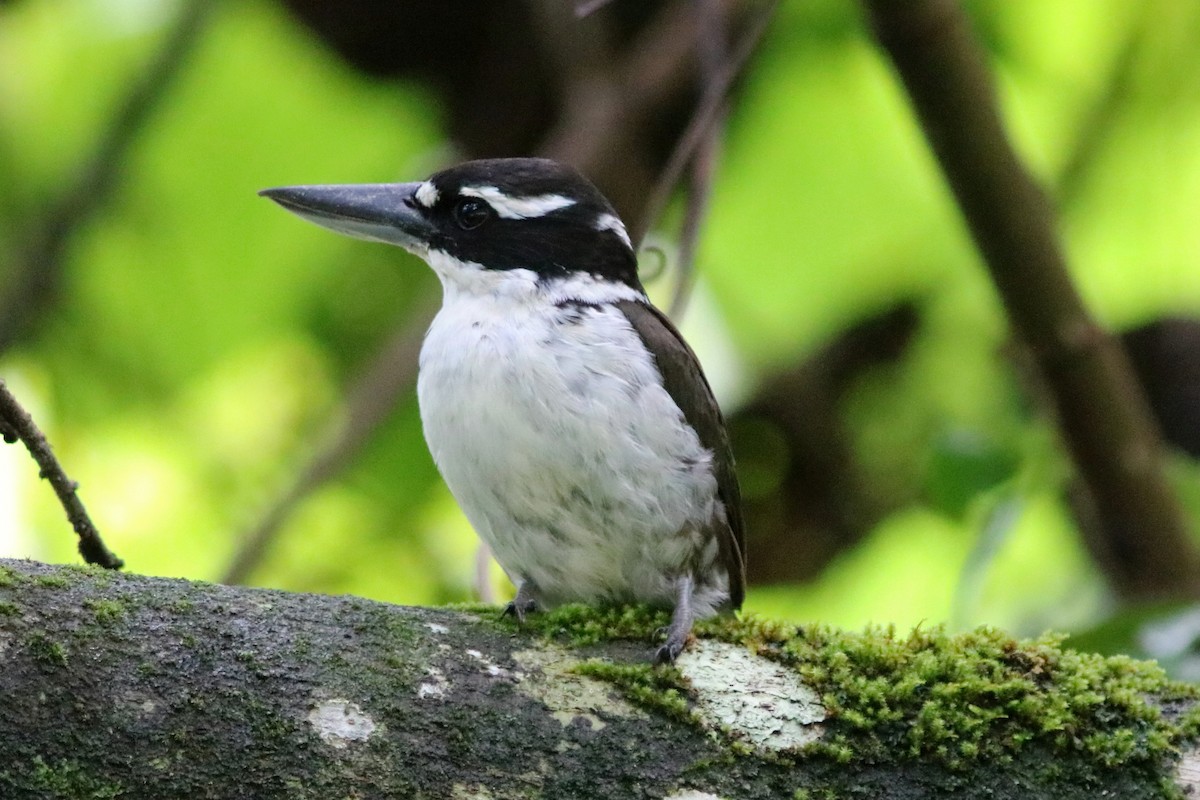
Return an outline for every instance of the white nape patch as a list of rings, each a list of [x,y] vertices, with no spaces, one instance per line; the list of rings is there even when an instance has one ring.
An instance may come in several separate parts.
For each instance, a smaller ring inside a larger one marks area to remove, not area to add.
[[[429,181],[424,181],[417,189],[414,195],[416,200],[422,205],[428,208],[434,207],[441,195],[435,185]]]
[[[702,639],[684,651],[675,664],[690,682],[697,697],[696,712],[715,727],[724,727],[762,750],[781,750],[800,746],[819,740],[825,732],[822,725],[827,713],[818,694],[803,682],[796,673],[764,658],[754,656],[742,646]]]
[[[595,229],[599,231],[609,230],[616,234],[626,246],[632,249],[632,244],[625,227],[621,220],[613,214],[604,213],[599,216],[595,223]]]
[[[338,749],[344,749],[353,741],[365,741],[373,734],[377,727],[373,720],[358,706],[352,702],[344,699],[331,699],[322,701],[311,710],[307,717],[308,722],[324,742]]]
[[[515,197],[504,194],[497,186],[465,186],[460,189],[460,195],[480,198],[488,202],[501,218],[512,219],[524,219],[544,216],[552,212],[575,204],[576,200],[557,194],[548,194],[533,196],[519,196]]]

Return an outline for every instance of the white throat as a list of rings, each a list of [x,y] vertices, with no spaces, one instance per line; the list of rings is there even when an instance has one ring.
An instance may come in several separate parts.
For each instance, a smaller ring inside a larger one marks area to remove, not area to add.
[[[488,270],[478,263],[461,261],[441,250],[431,250],[420,254],[440,278],[444,290],[443,305],[448,306],[459,301],[489,298],[503,305],[505,301],[521,304],[538,303],[553,305],[568,302],[588,304],[603,304],[626,300],[647,301],[644,293],[625,284],[602,280],[591,275],[580,273],[543,281],[532,269]]]

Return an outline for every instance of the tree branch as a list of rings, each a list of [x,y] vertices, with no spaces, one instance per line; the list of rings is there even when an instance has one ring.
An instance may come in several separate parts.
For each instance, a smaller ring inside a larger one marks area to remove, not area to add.
[[[18,439],[22,441],[39,467],[39,476],[49,481],[79,538],[78,550],[86,562],[114,570],[122,567],[125,563],[107,548],[77,494],[78,484],[70,480],[54,455],[48,442],[29,414],[9,391],[4,381],[0,379],[0,437],[7,443],[15,443]]]
[[[190,798],[477,797],[629,798],[851,796],[1059,799],[1092,797],[1095,786],[1125,800],[1162,797],[1164,782],[1184,789],[1196,759],[1187,743],[1197,730],[1196,689],[1167,681],[1154,665],[1073,653],[1046,641],[1017,643],[992,630],[952,638],[934,630],[899,636],[882,629],[861,634],[729,620],[708,624],[672,669],[649,666],[652,631],[666,616],[636,609],[594,610],[572,607],[537,616],[521,631],[491,607],[468,611],[395,607],[356,598],[290,594],[0,560],[0,754],[0,796],[14,800],[50,797]]]
[[[863,0],[876,35],[894,64],[1006,308],[1015,332],[1029,344],[1054,401],[1063,438],[1096,506],[1116,572],[1116,588],[1128,597],[1195,596],[1200,590],[1200,560],[1190,542],[1184,516],[1163,471],[1162,448],[1145,398],[1118,343],[1090,317],[1070,278],[1047,199],[1017,157],[1004,131],[984,57],[965,16],[954,0]]]

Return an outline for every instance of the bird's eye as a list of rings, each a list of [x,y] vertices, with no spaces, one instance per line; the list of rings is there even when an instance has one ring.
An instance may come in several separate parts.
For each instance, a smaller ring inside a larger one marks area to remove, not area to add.
[[[455,205],[452,212],[455,221],[463,230],[471,230],[477,228],[489,220],[492,215],[491,207],[484,201],[473,198],[464,198]]]

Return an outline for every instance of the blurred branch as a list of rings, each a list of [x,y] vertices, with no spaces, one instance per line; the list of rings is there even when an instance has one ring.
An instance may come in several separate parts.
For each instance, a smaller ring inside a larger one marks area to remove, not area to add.
[[[917,303],[906,301],[855,323],[803,362],[766,378],[751,398],[729,416],[729,426],[739,463],[750,472],[780,471],[778,487],[762,494],[742,488],[749,543],[748,579],[751,584],[782,583],[813,578],[840,552],[857,543],[866,531],[897,506],[897,498],[883,497],[869,482],[856,458],[852,441],[838,409],[848,389],[869,369],[894,362],[903,356],[921,324]],[[768,464],[755,464],[763,441],[777,441],[782,453],[771,453]]]
[[[1129,96],[1138,53],[1150,22],[1150,15],[1144,8],[1135,21],[1132,31],[1123,42],[1111,73],[1105,84],[1105,90],[1087,112],[1077,128],[1077,135],[1057,179],[1056,194],[1062,204],[1067,205],[1076,197],[1090,168],[1095,162],[1098,154],[1113,134],[1119,111]]]
[[[706,81],[705,93],[659,176],[653,192],[646,202],[638,224],[631,228],[630,235],[634,242],[640,243],[660,217],[671,194],[697,150],[713,135],[713,130],[722,114],[728,92],[762,39],[779,4],[779,0],[771,0],[750,24],[719,74]]]
[[[573,164],[604,188],[626,223],[648,203],[644,186],[650,186],[661,170],[645,161],[649,149],[638,139],[650,118],[663,114],[663,107],[687,88],[695,70],[694,55],[701,52],[708,31],[702,14],[697,14],[693,0],[680,0],[664,5],[619,57],[613,56],[560,90],[563,104],[562,113],[537,150],[540,155]],[[722,15],[728,17],[742,7],[738,0],[714,0]],[[642,237],[635,224],[630,226],[630,237],[637,243]],[[688,158],[684,158],[672,185],[676,185]],[[630,177],[641,171],[649,171],[644,181]],[[695,141],[687,149],[688,157],[695,150]]]
[[[701,231],[707,215],[725,122],[723,111],[699,147],[689,168],[684,215],[680,230],[680,236],[676,286],[667,310],[672,319],[678,320],[685,310],[695,281],[695,256]]]
[[[1162,448],[1146,402],[1120,346],[1091,319],[1071,281],[1055,232],[1051,205],[1018,159],[1004,131],[983,54],[961,9],[951,0],[863,0],[875,33],[892,60],[1001,297],[1016,333],[1029,344],[1054,401],[1063,438],[1096,506],[1116,572],[1111,574],[1119,591],[1130,596],[1195,595],[1200,587],[1200,562],[1190,542],[1184,516],[1163,471]]]
[[[214,0],[191,0],[182,7],[178,19],[158,53],[129,91],[100,137],[93,154],[77,172],[75,181],[46,212],[32,222],[12,258],[7,281],[0,296],[0,352],[5,351],[23,336],[54,297],[61,278],[66,247],[72,235],[95,216],[109,198],[118,181],[122,167],[128,163],[127,152],[161,102],[197,42],[214,5]]]
[[[79,538],[78,548],[86,563],[99,565],[107,569],[120,569],[125,563],[108,550],[77,494],[78,484],[68,478],[45,437],[29,415],[7,388],[4,381],[0,379],[0,435],[7,444],[22,441],[39,467],[39,476],[49,481]]]
[[[655,109],[658,103],[686,81],[689,54],[693,51],[699,36],[699,27],[692,17],[688,0],[678,0],[663,6],[654,19],[644,28],[619,62],[607,59],[590,70],[572,70],[571,80],[558,88],[563,104],[560,116],[536,150],[539,155],[572,164],[601,184],[605,182],[596,174],[606,172],[605,159],[615,161],[613,143],[635,128],[638,120]],[[551,61],[562,62],[553,52],[560,47],[552,46]]]
[[[575,12],[576,17],[581,19],[591,15],[610,3],[612,0],[576,0],[575,7]]]
[[[433,302],[424,302],[405,319],[351,387],[344,405],[344,415],[323,437],[324,444],[302,470],[285,492],[278,496],[249,532],[238,538],[243,543],[220,579],[221,583],[236,584],[244,583],[265,557],[284,523],[306,497],[341,471],[395,408],[398,398],[410,391],[415,384],[420,345],[435,309]]]

